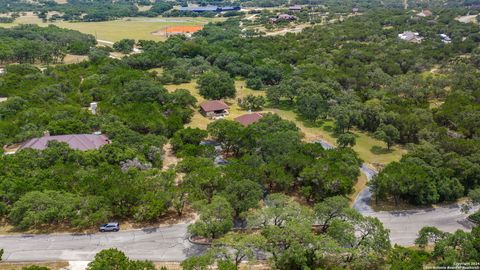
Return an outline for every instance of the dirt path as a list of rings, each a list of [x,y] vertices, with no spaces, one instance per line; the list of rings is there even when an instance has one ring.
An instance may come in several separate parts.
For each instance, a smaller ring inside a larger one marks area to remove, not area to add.
[[[303,31],[303,29],[304,29],[310,25],[298,25],[293,28],[287,28],[280,30],[272,32],[268,32],[264,35],[269,36],[273,36],[284,35],[288,33],[299,33]]]
[[[172,147],[172,146],[169,141],[168,143],[164,144],[163,149],[165,154],[164,155],[162,170],[164,171],[177,165],[180,160],[174,153]]]

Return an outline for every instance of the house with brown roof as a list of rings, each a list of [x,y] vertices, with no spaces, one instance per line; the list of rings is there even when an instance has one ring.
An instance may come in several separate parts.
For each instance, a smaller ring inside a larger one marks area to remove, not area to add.
[[[243,126],[247,126],[260,120],[263,116],[262,114],[254,112],[254,113],[245,114],[235,118],[234,120],[239,123],[243,125]]]
[[[77,150],[85,151],[90,150],[94,150],[98,149],[104,145],[110,143],[110,142],[107,136],[102,134],[82,134],[60,135],[50,136],[48,132],[44,136],[37,138],[33,138],[29,140],[22,144],[18,150],[21,150],[27,148],[35,149],[39,150],[43,150],[47,148],[50,141],[54,141],[63,142],[68,144],[70,148]]]
[[[215,119],[222,118],[229,114],[228,110],[229,106],[222,101],[220,100],[212,100],[210,101],[206,101],[200,104],[200,111],[203,115],[212,119]]]
[[[273,24],[278,22],[285,21],[292,21],[297,19],[298,18],[292,15],[286,14],[281,14],[273,18],[268,19],[270,20],[268,21]]]

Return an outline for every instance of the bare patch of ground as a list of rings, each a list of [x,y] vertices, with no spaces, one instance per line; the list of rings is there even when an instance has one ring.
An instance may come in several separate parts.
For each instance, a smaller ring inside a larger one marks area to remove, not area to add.
[[[177,165],[180,160],[174,153],[172,147],[173,146],[169,143],[166,143],[163,147],[164,152],[164,156],[162,170],[167,170]]]
[[[10,263],[4,262],[0,262],[0,270],[21,270],[26,267],[32,266],[34,265],[43,267],[47,267],[52,270],[56,270],[63,269],[69,266],[69,263],[65,261],[59,261],[55,262],[8,262]]]
[[[143,6],[141,5],[137,5],[138,10],[142,12],[147,11],[149,11],[152,7],[152,5]]]
[[[439,108],[444,102],[444,101],[436,99],[432,100],[430,100],[429,105],[430,109]]]
[[[63,63],[66,64],[74,64],[82,62],[88,60],[88,56],[84,55],[77,55],[67,54],[63,60]]]
[[[477,16],[478,15],[467,15],[466,16],[462,16],[455,18],[457,21],[464,23],[478,23]]]
[[[288,33],[300,33],[304,29],[307,27],[311,26],[311,24],[300,24],[296,25],[290,25],[286,27],[281,29],[277,29],[273,31],[268,30],[264,27],[260,27],[254,28],[260,32],[264,32],[266,36],[275,36],[284,35]]]

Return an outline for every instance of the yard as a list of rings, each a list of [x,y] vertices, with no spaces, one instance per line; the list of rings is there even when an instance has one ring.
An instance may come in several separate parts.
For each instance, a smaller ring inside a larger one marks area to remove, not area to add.
[[[248,113],[240,108],[237,103],[237,98],[242,98],[250,94],[255,95],[265,95],[265,92],[261,91],[257,91],[250,89],[245,86],[245,81],[241,80],[236,80],[235,83],[237,94],[236,98],[232,99],[228,99],[224,101],[230,106],[229,115],[225,118],[231,120],[237,117],[246,113]],[[200,95],[196,86],[196,82],[194,79],[192,82],[176,85],[165,85],[168,91],[173,91],[177,89],[184,89],[189,90],[192,95],[198,100],[197,105],[206,100]],[[207,125],[213,121],[205,117],[197,110],[194,115],[191,121],[187,126],[197,128],[206,129]]]
[[[126,18],[118,20],[101,22],[68,22],[62,21],[45,23],[34,14],[30,12],[23,16],[17,18],[14,23],[0,23],[0,27],[10,27],[22,24],[37,24],[41,26],[55,25],[61,27],[80,31],[81,32],[94,35],[98,39],[114,42],[124,38],[128,38],[138,40],[150,40],[161,41],[167,38],[162,35],[154,35],[153,33],[170,26],[201,26],[214,21],[222,20],[222,18],[191,18],[187,17],[177,18],[164,18],[160,17],[152,18],[142,17]]]
[[[375,139],[364,132],[356,131],[352,131],[356,136],[356,144],[353,148],[364,161],[373,165],[386,164],[391,162],[400,160],[401,156],[406,153],[406,149],[396,146],[389,151],[386,150],[386,143]],[[325,122],[322,127],[311,126],[301,120],[293,110],[287,110],[267,107],[262,111],[275,113],[284,119],[292,121],[301,129],[305,136],[305,140],[310,142],[316,140],[325,140],[331,144],[335,144],[336,140],[333,133],[333,123],[330,121]],[[258,95],[265,95],[265,91],[257,91],[250,89],[245,86],[245,81],[237,79],[235,83],[237,92],[236,98],[224,100],[230,106],[229,115],[225,118],[231,120],[247,112],[241,109],[237,103],[237,98],[242,98],[249,94]],[[197,99],[199,104],[206,99],[200,96],[196,87],[196,81],[178,85],[166,85],[167,91],[173,91],[181,88],[189,90]],[[196,111],[191,122],[187,126],[206,129],[207,125],[213,121],[206,118]]]

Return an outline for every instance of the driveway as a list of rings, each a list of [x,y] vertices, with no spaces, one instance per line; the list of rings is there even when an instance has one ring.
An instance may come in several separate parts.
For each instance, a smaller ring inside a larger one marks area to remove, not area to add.
[[[393,244],[397,244],[405,246],[413,246],[419,230],[426,226],[433,226],[438,228],[443,231],[450,232],[454,232],[459,229],[464,230],[472,230],[473,224],[466,219],[469,214],[465,214],[461,212],[461,205],[457,204],[452,204],[428,208],[415,209],[400,211],[375,211],[370,207],[369,203],[372,197],[369,187],[365,187],[355,200],[353,207],[355,209],[365,216],[370,216],[378,218],[390,232],[390,239]],[[371,169],[367,164],[363,164],[361,170],[367,177],[369,181],[378,173]],[[332,149],[334,146],[324,141],[314,141],[320,144],[326,149]],[[477,205],[470,213],[479,209]]]
[[[0,236],[0,247],[5,249],[5,253],[3,259],[7,261],[51,261],[56,260],[79,261],[88,261],[92,260],[95,254],[104,249],[113,248],[117,248],[123,251],[129,257],[133,259],[145,259],[157,261],[181,261],[188,257],[199,254],[206,248],[202,246],[192,245],[187,239],[187,224],[179,224],[167,227],[154,228],[106,233],[84,234],[13,235],[4,236]]]

